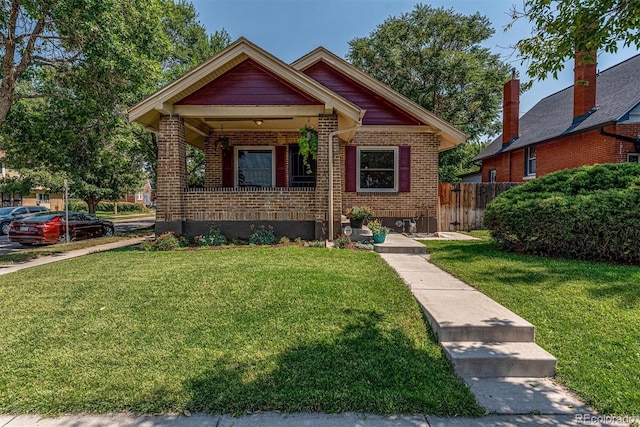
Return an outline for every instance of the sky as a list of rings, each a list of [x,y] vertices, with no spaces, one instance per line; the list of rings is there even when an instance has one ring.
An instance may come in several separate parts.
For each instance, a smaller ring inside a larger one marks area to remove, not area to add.
[[[321,45],[343,59],[349,48],[348,42],[355,38],[367,36],[388,18],[410,12],[418,1],[394,0],[191,0],[199,14],[199,20],[210,33],[223,29],[227,31],[233,41],[240,37],[244,37],[289,64]],[[526,21],[517,21],[513,28],[505,32],[504,27],[512,21],[508,13],[514,5],[521,6],[522,0],[433,0],[422,2],[433,7],[443,7],[467,15],[479,12],[489,18],[495,30],[494,36],[482,44],[518,70],[522,84],[530,80],[526,73],[526,64],[522,64],[510,47],[518,40],[527,36],[531,30],[531,25]],[[521,116],[541,99],[573,84],[573,62],[571,61],[559,75],[557,81],[550,77],[545,80],[534,83],[532,88],[521,96],[520,112]],[[598,70],[604,70],[638,53],[635,49],[625,48],[614,54],[601,53],[598,57]]]

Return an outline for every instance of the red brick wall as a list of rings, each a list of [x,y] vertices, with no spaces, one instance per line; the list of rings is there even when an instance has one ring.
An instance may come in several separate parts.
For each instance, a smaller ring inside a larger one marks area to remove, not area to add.
[[[411,145],[411,151],[411,173],[410,192],[404,193],[367,193],[343,192],[342,197],[343,213],[346,208],[357,205],[363,205],[370,206],[374,211],[376,217],[401,219],[417,217],[425,217],[437,218],[438,200],[438,137],[432,133],[377,131],[359,131],[349,144],[359,146],[390,146]],[[345,145],[341,143],[340,154],[340,167],[343,174],[345,170]],[[423,220],[423,225],[426,230],[426,224]]]
[[[574,168],[585,165],[626,162],[628,153],[634,151],[634,143],[619,140],[613,137],[601,135],[599,129],[572,135],[536,145],[536,178],[560,170]],[[482,169],[483,182],[489,182],[489,169],[496,168],[497,182],[524,182],[524,169],[525,149],[504,153],[482,161]],[[608,132],[634,137],[640,132],[640,123],[620,124],[604,128]]]

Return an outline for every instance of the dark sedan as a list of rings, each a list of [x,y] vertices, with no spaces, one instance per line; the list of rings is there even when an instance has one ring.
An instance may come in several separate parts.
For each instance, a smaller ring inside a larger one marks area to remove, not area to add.
[[[17,207],[6,207],[0,208],[0,234],[4,235],[8,234],[9,229],[11,221],[19,220],[34,214],[41,212],[48,211],[48,209],[44,207],[38,206],[19,206]]]
[[[21,220],[12,222],[9,231],[9,241],[19,243],[23,245],[40,244],[51,244],[65,241],[65,237],[66,225],[64,212],[44,212],[46,213],[37,214]],[[93,215],[82,212],[69,212],[69,219],[68,224],[70,240],[77,240],[105,236],[110,236],[114,234],[114,226],[112,222],[101,219]]]

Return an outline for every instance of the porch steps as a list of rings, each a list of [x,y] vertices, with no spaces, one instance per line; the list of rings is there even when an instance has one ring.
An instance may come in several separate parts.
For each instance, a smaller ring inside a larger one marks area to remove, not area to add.
[[[382,257],[393,267],[410,287],[415,297],[422,307],[427,320],[436,334],[447,356],[451,361],[458,375],[468,381],[474,378],[501,378],[505,377],[534,378],[552,377],[555,373],[556,359],[546,351],[535,344],[535,327],[519,316],[463,282],[429,263],[424,255],[416,255],[392,253],[383,253]]]
[[[427,249],[425,245],[420,243],[401,234],[395,233],[389,233],[386,238],[384,243],[374,243],[374,248],[375,252],[382,253],[426,254],[427,253]]]

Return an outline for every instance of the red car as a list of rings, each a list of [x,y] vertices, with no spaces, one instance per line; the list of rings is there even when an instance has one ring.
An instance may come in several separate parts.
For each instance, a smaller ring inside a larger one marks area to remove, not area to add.
[[[65,241],[65,212],[47,212],[38,214],[11,223],[8,236],[10,242],[17,242],[23,245],[40,244],[52,244]],[[112,222],[104,220],[84,212],[69,212],[69,236],[70,240],[76,240],[104,236],[110,236],[114,234],[114,226]]]

